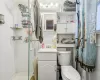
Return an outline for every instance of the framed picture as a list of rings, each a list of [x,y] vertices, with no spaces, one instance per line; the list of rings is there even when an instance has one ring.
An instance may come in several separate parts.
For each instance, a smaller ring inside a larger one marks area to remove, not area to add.
[[[53,20],[46,20],[46,30],[53,30],[54,22]]]

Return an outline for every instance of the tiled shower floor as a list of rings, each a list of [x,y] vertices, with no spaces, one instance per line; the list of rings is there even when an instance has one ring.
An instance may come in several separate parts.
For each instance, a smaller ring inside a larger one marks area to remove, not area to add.
[[[12,80],[28,80],[28,73],[26,72],[19,72],[21,73],[17,73],[13,76]]]
[[[19,72],[21,73],[17,73],[13,76],[12,80],[28,80],[28,73],[26,72]],[[63,79],[58,79],[61,80]]]

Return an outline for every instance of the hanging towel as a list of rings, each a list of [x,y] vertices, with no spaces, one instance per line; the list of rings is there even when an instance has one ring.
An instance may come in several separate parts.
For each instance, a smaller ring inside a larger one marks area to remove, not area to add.
[[[36,57],[35,56],[33,66],[34,72],[34,76],[35,80],[38,80],[38,58]]]
[[[39,40],[41,44],[43,41],[43,34],[42,27],[40,27],[40,33]]]
[[[34,21],[35,33],[37,39],[39,39],[40,33],[40,27],[39,29],[40,25],[40,18],[39,9],[38,5],[39,5],[37,1],[38,0],[35,0],[34,3],[34,9],[33,7],[34,11]]]
[[[42,18],[40,16],[40,31],[39,40],[41,44],[43,41],[43,33],[42,22]]]
[[[81,1],[81,7],[80,7],[82,11],[81,12],[81,17],[80,15],[81,19],[81,33],[80,42],[79,46],[80,45],[79,47],[78,58],[77,60],[80,64],[82,68],[89,72],[91,72],[95,70],[96,56],[96,49],[95,36],[96,22],[96,0],[84,0],[87,2],[85,2],[82,0]]]

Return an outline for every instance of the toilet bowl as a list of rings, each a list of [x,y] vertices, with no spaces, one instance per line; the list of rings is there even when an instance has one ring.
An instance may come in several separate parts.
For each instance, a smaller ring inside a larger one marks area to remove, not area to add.
[[[58,52],[58,62],[60,66],[61,64],[61,71],[62,79],[65,80],[81,80],[80,74],[71,66],[71,51],[62,51]]]
[[[61,73],[62,77],[63,80],[81,80],[80,75],[72,66],[61,66],[61,71],[62,69]]]

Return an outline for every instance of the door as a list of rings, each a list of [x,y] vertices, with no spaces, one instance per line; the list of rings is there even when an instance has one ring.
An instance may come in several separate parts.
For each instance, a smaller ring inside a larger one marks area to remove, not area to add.
[[[38,80],[56,80],[56,74],[57,66],[57,62],[55,61],[38,61]]]

